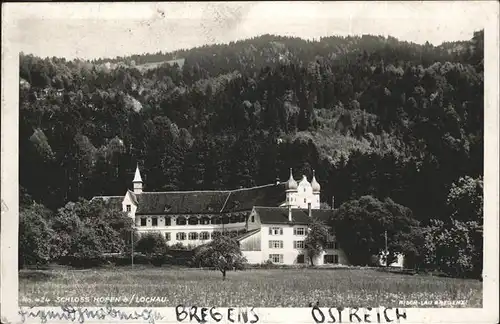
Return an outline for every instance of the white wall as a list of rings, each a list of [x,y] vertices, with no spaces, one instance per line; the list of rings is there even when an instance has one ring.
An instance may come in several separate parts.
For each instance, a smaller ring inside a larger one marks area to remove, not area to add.
[[[199,239],[195,240],[189,240],[189,232],[197,232],[199,238],[201,232],[208,232],[211,238],[211,233],[215,231],[229,230],[233,231],[236,230],[241,230],[245,229],[245,223],[224,224],[224,228],[221,224],[193,225],[176,225],[174,217],[171,221],[172,226],[164,226],[164,216],[139,216],[138,214],[136,224],[140,224],[140,218],[145,217],[147,220],[147,226],[137,226],[137,232],[140,234],[150,232],[157,232],[165,237],[165,233],[170,233],[170,240],[166,242],[169,245],[173,245],[179,242],[186,246],[189,245],[195,246],[207,243],[212,239],[204,240]],[[177,233],[182,232],[186,235],[186,240],[177,240]],[[152,217],[158,217],[158,226],[151,226],[152,222]]]
[[[127,210],[127,205],[130,205],[131,207],[131,212],[128,213],[129,217],[131,217],[134,221],[135,219],[135,214],[137,210],[137,205],[135,205],[129,192],[127,191],[122,202],[122,211],[126,212]]]
[[[243,256],[246,258],[248,263],[251,264],[258,264],[262,263],[262,252],[260,251],[242,251]]]
[[[304,225],[275,225],[263,224],[260,231],[261,239],[261,259],[258,263],[266,262],[269,258],[270,254],[283,254],[283,264],[288,264],[290,265],[297,264],[297,257],[301,254],[303,254],[305,259],[305,263],[309,264],[309,259],[304,249],[298,248],[294,248],[294,241],[304,241],[306,237],[306,234],[302,235],[294,235],[294,228],[308,228]],[[327,249],[320,254],[314,261],[314,265],[323,265],[324,256],[325,254],[338,256],[338,264],[343,264],[347,265],[350,263],[339,245],[337,249]],[[283,229],[283,235],[269,235],[269,227],[279,227]],[[269,240],[283,241],[283,248],[269,248]]]
[[[295,227],[302,227],[307,228],[307,226],[293,226],[284,224],[282,225],[273,225],[263,224],[261,228],[261,240],[262,262],[266,262],[269,258],[270,254],[283,254],[283,264],[297,264],[297,256],[304,253],[303,249],[294,249],[294,241],[303,241],[306,236],[298,236],[293,234],[294,230],[292,229]],[[269,227],[279,227],[283,229],[283,235],[269,235]],[[269,248],[269,240],[283,241],[283,248]]]
[[[397,257],[396,261],[390,264],[389,266],[392,267],[404,267],[404,256],[401,254],[397,254],[396,257]],[[385,252],[381,252],[379,256],[379,263],[381,266],[385,266],[386,264],[385,259],[384,261],[383,257],[385,254]]]

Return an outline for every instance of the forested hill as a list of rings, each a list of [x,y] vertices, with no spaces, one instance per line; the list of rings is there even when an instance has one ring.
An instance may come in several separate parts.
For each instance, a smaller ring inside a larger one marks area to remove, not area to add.
[[[225,45],[214,45],[167,53],[145,54],[122,58],[88,61],[42,58],[20,54],[20,167],[21,201],[25,202],[29,196],[54,210],[81,197],[89,198],[95,195],[121,195],[130,187],[136,162],[140,164],[147,191],[231,188],[273,183],[278,175],[283,180],[288,179],[289,167],[293,168],[296,178],[306,173],[310,178],[313,168],[322,187],[322,202],[329,202],[334,195],[337,204],[368,194],[381,198],[388,197],[401,204],[410,207],[418,219],[439,218],[443,212],[451,185],[463,176],[479,177],[483,170],[483,32],[479,31],[468,41],[438,45],[420,45],[377,36],[347,37],[328,37],[315,41],[267,35]]]

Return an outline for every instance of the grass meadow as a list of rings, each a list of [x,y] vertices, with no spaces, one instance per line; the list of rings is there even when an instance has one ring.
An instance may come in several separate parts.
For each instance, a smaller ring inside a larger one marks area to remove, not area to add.
[[[181,304],[188,306],[211,307],[309,307],[311,303],[319,302],[321,307],[470,307],[482,307],[482,283],[477,280],[472,280],[438,277],[427,275],[411,275],[397,274],[368,269],[255,269],[228,273],[227,279],[223,282],[221,272],[197,269],[154,268],[137,266],[105,269],[77,270],[60,269],[56,270],[21,270],[19,274],[20,302],[21,306],[61,305],[62,300],[73,306],[97,306],[96,298],[112,297],[116,299],[110,305],[119,306],[173,307]],[[162,299],[151,302],[144,301],[146,297],[159,297]],[[434,300],[440,304],[433,306]]]

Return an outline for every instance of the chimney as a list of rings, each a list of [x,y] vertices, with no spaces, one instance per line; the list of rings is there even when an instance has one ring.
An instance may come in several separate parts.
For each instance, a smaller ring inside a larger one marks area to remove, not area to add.
[[[312,211],[311,202],[309,202],[308,205],[308,213],[309,217],[312,217]]]
[[[291,222],[292,222],[292,207],[289,203],[288,208],[288,221]]]

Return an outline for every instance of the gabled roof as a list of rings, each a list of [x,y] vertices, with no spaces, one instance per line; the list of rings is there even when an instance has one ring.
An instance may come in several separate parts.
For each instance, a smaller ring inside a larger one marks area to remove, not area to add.
[[[143,192],[139,195],[129,191],[132,197],[137,200],[138,209],[135,214],[215,214],[242,211],[250,211],[255,205],[279,206],[285,199],[285,194],[284,183],[266,185],[250,188],[232,190],[212,191],[183,191],[161,192]]]
[[[271,184],[257,187],[233,190],[229,194],[228,199],[222,211],[223,212],[230,212],[250,210],[255,206],[263,205],[266,206],[279,206],[286,198],[285,187],[285,183],[280,183],[278,184]]]
[[[138,203],[138,208],[135,214],[218,214],[222,208],[229,192],[221,191],[187,191],[185,192],[145,192],[135,195]]]
[[[288,208],[284,207],[254,207],[255,211],[258,215],[262,224],[290,224],[288,217]],[[310,223],[311,219],[308,215],[308,209],[292,209],[292,220],[291,224],[297,224],[306,225]],[[326,223],[334,214],[334,210],[328,209],[312,209],[311,212],[312,218],[318,219]]]
[[[122,204],[124,197],[122,196],[95,196],[89,201],[102,200],[108,206],[113,209],[117,209],[121,210],[122,208]]]
[[[131,197],[131,199],[137,207],[138,204],[138,201],[136,196],[134,192],[130,190],[127,190],[127,191]]]
[[[253,235],[259,232],[260,232],[260,228],[256,228],[258,229],[254,229],[240,235],[235,238],[238,241],[240,241]]]

